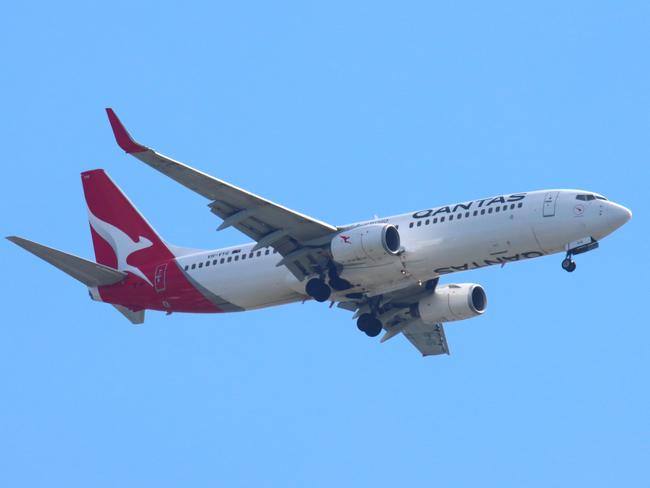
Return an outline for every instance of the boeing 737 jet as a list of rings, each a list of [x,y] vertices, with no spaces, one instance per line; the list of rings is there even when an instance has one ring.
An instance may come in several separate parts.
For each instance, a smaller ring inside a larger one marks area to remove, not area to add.
[[[478,283],[439,283],[443,275],[563,253],[562,268],[571,273],[577,268],[572,256],[597,248],[600,241],[631,219],[630,210],[592,191],[556,189],[504,194],[346,225],[332,225],[287,208],[225,182],[161,154],[133,140],[111,108],[106,110],[117,144],[129,154],[207,199],[209,210],[222,220],[219,230],[233,226],[255,242],[220,249],[198,250],[171,245],[160,237],[102,168],[81,173],[95,255],[95,263],[13,235],[8,239],[87,285],[91,299],[111,304],[134,324],[142,324],[146,309],[168,312],[214,313],[243,311],[313,299],[334,304],[353,313],[358,329],[373,338],[385,330],[382,342],[402,333],[424,356],[450,353],[442,324],[484,314],[487,304],[486,293]]]

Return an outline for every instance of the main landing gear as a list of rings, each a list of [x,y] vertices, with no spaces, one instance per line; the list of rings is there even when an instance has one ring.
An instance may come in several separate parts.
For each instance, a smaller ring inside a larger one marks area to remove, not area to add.
[[[325,302],[331,297],[332,290],[343,291],[352,288],[352,284],[348,281],[340,277],[334,264],[330,263],[328,269],[327,277],[329,278],[329,285],[325,280],[325,276],[321,274],[321,277],[313,278],[308,281],[305,288],[306,293],[317,301],[320,302]]]
[[[330,298],[331,294],[331,288],[327,285],[323,279],[317,278],[311,278],[307,283],[305,289],[306,293],[310,296],[315,300],[319,302],[325,302]]]
[[[382,329],[382,324],[380,320],[373,315],[369,313],[361,314],[357,320],[357,325],[358,329],[365,333],[370,337],[376,337],[381,333]]]

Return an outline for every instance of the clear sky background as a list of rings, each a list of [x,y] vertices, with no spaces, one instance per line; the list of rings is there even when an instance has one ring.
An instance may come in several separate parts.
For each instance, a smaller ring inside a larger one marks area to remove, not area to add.
[[[650,451],[650,332],[648,326],[648,161],[650,157],[650,7],[648,2],[454,2],[452,7],[425,2],[113,2],[11,2],[0,15],[0,139],[2,146],[2,235],[18,234],[85,257],[93,256],[79,171],[104,167],[168,242],[209,249],[248,241],[234,230],[214,232],[219,223],[203,199],[126,155],[115,145],[103,108],[112,105],[136,138],[166,154],[292,208],[336,225],[496,194],[546,188],[581,188],[599,192],[633,210],[633,220],[602,243],[599,250],[578,257],[575,274],[560,270],[560,255],[443,278],[481,283],[487,290],[490,308],[483,317],[446,326],[451,356],[423,358],[402,336],[383,344],[358,332],[349,313],[312,302],[228,316],[149,313],[144,327],[133,327],[110,306],[89,301],[85,287],[6,241],[0,245],[3,273],[0,354],[0,486],[68,487],[269,486],[440,486],[449,487],[648,486]]]

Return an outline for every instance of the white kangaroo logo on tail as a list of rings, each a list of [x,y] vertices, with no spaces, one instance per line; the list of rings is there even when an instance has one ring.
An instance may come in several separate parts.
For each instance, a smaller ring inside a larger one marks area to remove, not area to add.
[[[135,252],[149,247],[154,244],[144,236],[139,236],[138,242],[134,241],[124,232],[110,223],[103,221],[97,217],[88,209],[90,225],[101,237],[107,241],[115,253],[117,260],[117,269],[123,271],[128,271],[140,277],[152,286],[151,282],[144,274],[141,270],[127,263],[127,258]]]

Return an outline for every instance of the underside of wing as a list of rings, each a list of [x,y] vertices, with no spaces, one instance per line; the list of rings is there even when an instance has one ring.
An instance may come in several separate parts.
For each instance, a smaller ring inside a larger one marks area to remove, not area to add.
[[[210,200],[209,209],[223,220],[219,230],[229,227],[236,228],[258,243],[256,248],[273,247],[284,257],[283,262],[300,281],[317,270],[322,270],[327,263],[325,244],[329,243],[332,235],[338,231],[336,227],[287,208],[172,159],[134,141],[111,108],[107,108],[107,112],[117,143],[123,150],[181,184]]]
[[[449,352],[444,331],[443,324],[426,324],[419,320],[415,320],[410,322],[402,328],[402,332],[407,339],[425,356],[445,354],[449,354]]]
[[[434,279],[424,283],[411,285],[377,296],[370,297],[364,296],[358,299],[340,302],[337,307],[355,312],[354,318],[370,313],[380,320],[385,333],[381,340],[382,343],[402,334],[425,356],[449,354],[447,343],[442,323],[431,324],[426,323],[415,314],[414,309],[419,300],[435,292],[438,279]]]

